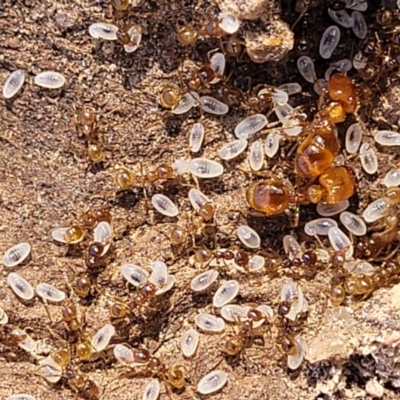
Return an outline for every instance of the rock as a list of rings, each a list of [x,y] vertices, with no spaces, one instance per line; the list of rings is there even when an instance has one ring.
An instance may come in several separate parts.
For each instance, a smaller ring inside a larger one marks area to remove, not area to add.
[[[392,288],[391,289],[389,293],[389,303],[393,311],[396,310],[398,310],[400,307],[400,285],[397,285]]]
[[[276,7],[275,0],[215,0],[222,12],[228,12],[234,14],[238,18],[244,20],[252,20],[260,18],[263,14],[267,13],[270,14],[272,10]]]
[[[366,384],[365,389],[368,394],[374,397],[378,398],[382,398],[384,394],[384,387],[375,379],[370,379]]]
[[[294,35],[289,26],[284,22],[280,20],[273,20],[267,27],[268,31],[258,32],[246,32],[245,37],[246,49],[249,56],[252,61],[258,63],[262,63],[270,61],[278,61],[284,58],[293,47],[294,43]]]
[[[345,359],[349,357],[354,351],[359,343],[356,341],[351,340],[351,332],[347,330],[336,331],[328,330],[324,330],[316,337],[312,341],[309,345],[305,358],[311,363],[313,363],[324,360],[328,360],[336,358]]]

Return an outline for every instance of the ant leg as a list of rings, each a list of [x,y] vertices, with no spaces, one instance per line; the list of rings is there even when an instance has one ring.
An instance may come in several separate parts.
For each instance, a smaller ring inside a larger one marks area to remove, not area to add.
[[[199,180],[195,175],[191,174],[192,178],[194,181],[197,189],[200,191],[200,187]]]
[[[46,299],[43,299],[43,304],[47,315],[50,321],[50,323],[53,323],[53,320],[52,319],[48,308]]]
[[[63,276],[70,291],[70,293],[76,295],[76,294],[67,275],[65,271],[63,271]],[[69,264],[68,262],[67,264],[68,268],[69,268],[75,273],[76,273]]]
[[[243,168],[239,167],[237,169],[242,172],[248,174],[264,177],[270,177],[270,172],[268,171],[259,171],[247,170]]]
[[[387,261],[392,259],[397,254],[400,247],[400,244],[397,244],[394,250],[390,251],[392,252],[390,253],[384,257],[380,258],[374,258],[374,261]]]
[[[327,250],[326,249],[324,245],[318,235],[315,233],[313,236],[316,241],[317,239],[318,244],[320,245],[323,250]]]
[[[54,382],[49,382],[47,379],[46,375],[44,375],[41,371],[41,369],[45,366],[47,367],[47,369],[52,371],[52,375],[51,376],[53,380],[55,376],[56,377],[59,377],[60,380],[62,377],[62,373],[59,373],[61,372],[55,370],[51,365],[40,365],[32,372],[33,375],[38,376],[44,379],[46,382],[54,384],[52,383]],[[47,389],[49,386],[49,385],[45,385]],[[13,377],[14,376],[17,374],[13,373]],[[34,371],[37,370],[38,372]],[[19,374],[16,375],[19,376]]]
[[[291,28],[292,32],[293,30],[299,21],[301,20],[308,10],[310,5],[310,3],[308,3],[301,12],[299,16],[295,22],[293,24]]]
[[[46,329],[48,330],[51,335],[63,342],[66,342],[64,338],[60,337],[62,336],[60,335],[56,332],[50,327],[47,325],[46,324]]]
[[[145,175],[143,165],[141,161],[139,161],[140,177],[141,175],[140,184],[141,184],[145,200],[146,206],[147,209],[148,207],[148,197],[146,187]]]
[[[211,57],[210,56],[211,54],[216,52],[220,50],[220,48],[218,47],[214,49],[208,51],[206,55],[207,57],[208,62],[210,62]]]
[[[171,400],[175,399],[174,398],[171,388],[170,388],[168,383],[164,382],[165,387],[166,389],[166,393],[167,397]]]

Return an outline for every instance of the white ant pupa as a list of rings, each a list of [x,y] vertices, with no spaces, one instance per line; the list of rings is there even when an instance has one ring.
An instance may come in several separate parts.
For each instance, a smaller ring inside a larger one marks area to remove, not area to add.
[[[218,153],[219,157],[224,160],[231,160],[237,157],[244,152],[248,144],[247,140],[243,139],[239,139],[228,143],[224,144]]]
[[[301,364],[302,362],[307,348],[305,340],[301,337],[299,336],[295,338],[296,344],[296,354],[294,355],[288,355],[287,359],[287,363],[288,367],[289,368],[293,370],[297,369]]]
[[[127,32],[130,38],[132,44],[133,43],[135,44],[124,45],[124,49],[126,53],[131,53],[137,50],[141,42],[142,37],[142,33],[140,31],[137,26],[133,25]]]
[[[6,400],[35,400],[37,399],[33,396],[28,394],[14,394],[16,395],[12,395],[6,398]]]
[[[300,245],[296,239],[291,235],[285,235],[283,238],[283,245],[285,253],[287,254],[289,259],[293,260],[294,258],[298,258],[301,256],[302,250]]]
[[[311,83],[314,83],[317,78],[316,77],[314,63],[310,57],[306,56],[301,56],[297,61],[297,66],[298,70],[302,76],[305,80]]]
[[[25,72],[22,70],[17,70],[12,72],[6,80],[3,87],[3,94],[4,98],[9,99],[16,95],[17,93],[21,88],[24,83],[25,79]]]
[[[251,249],[259,248],[261,244],[261,240],[260,237],[256,231],[250,227],[246,225],[241,225],[237,230],[237,235],[241,242],[247,247]]]
[[[197,349],[199,342],[199,334],[195,329],[191,328],[190,328],[183,333],[181,340],[181,347],[182,353],[186,358],[192,357],[195,353]]]
[[[178,175],[183,175],[188,172],[189,172],[189,162],[185,160],[175,160],[172,165],[174,173]]]
[[[281,104],[283,105],[278,105],[274,107],[274,111],[276,115],[280,122],[284,123],[287,119],[289,117],[293,114],[294,110],[292,106],[289,104]]]
[[[172,289],[176,282],[176,280],[175,276],[171,275],[168,275],[166,284],[158,289],[155,294],[158,296],[163,294],[167,292]]]
[[[366,22],[361,12],[357,11],[353,11],[351,15],[351,17],[353,20],[353,26],[352,28],[355,35],[360,39],[364,39],[367,35],[368,31]]]
[[[134,359],[133,351],[128,347],[122,344],[118,344],[114,347],[113,351],[114,355],[117,360],[123,364],[128,364],[133,363]]]
[[[202,110],[211,114],[218,115],[224,115],[228,113],[229,109],[228,105],[210,96],[202,96],[199,100]]]
[[[93,349],[97,352],[100,352],[104,350],[108,345],[112,337],[115,333],[115,329],[111,324],[107,324],[100,329],[99,329],[93,337],[91,341],[91,345]]]
[[[35,84],[44,88],[53,89],[58,89],[64,86],[65,82],[65,79],[63,75],[57,72],[51,71],[45,71],[35,76],[34,81]]]
[[[249,136],[258,132],[262,130],[268,123],[267,118],[262,114],[255,114],[247,117],[239,123],[237,125],[235,128],[235,136],[239,139],[248,139]]]
[[[398,132],[386,130],[381,130],[376,133],[374,137],[375,141],[383,146],[400,146],[400,133]]]
[[[160,394],[160,383],[158,379],[153,379],[152,381],[147,384],[144,390],[142,400],[157,400]]]
[[[220,81],[224,74],[226,62],[225,55],[222,53],[217,52],[219,53],[212,54],[214,55],[210,58],[210,66],[215,73],[216,73],[217,77],[213,79],[213,80],[209,83],[214,84]]]
[[[197,387],[197,392],[205,395],[210,394],[216,392],[222,388],[227,382],[228,376],[224,371],[216,370],[209,373],[200,380]]]
[[[211,286],[213,282],[217,279],[219,274],[218,271],[213,270],[209,270],[207,271],[199,274],[192,279],[191,284],[191,289],[196,292],[199,292],[205,290]]]
[[[194,153],[198,152],[201,148],[202,144],[204,140],[205,133],[204,126],[202,123],[195,123],[190,131],[189,138],[189,145],[191,152],[195,152]]]
[[[194,209],[197,210],[206,204],[210,202],[207,196],[200,191],[194,188],[193,188],[189,190],[188,197],[191,204]]]
[[[218,289],[214,295],[213,299],[213,303],[214,307],[219,308],[229,303],[238,295],[239,291],[239,283],[235,280],[230,280],[225,282],[224,282]]]
[[[208,332],[212,332],[216,333],[221,332],[225,329],[225,323],[223,319],[207,313],[203,313],[196,315],[195,320],[196,325],[201,329],[204,331]]]
[[[149,282],[153,284],[158,287],[159,286],[161,286],[166,285],[168,277],[168,270],[167,266],[164,262],[160,261],[156,261],[152,263],[152,272],[149,278]]]
[[[340,220],[347,230],[353,234],[357,236],[363,236],[365,235],[367,231],[367,227],[363,219],[360,217],[350,212],[344,211],[339,216]]]
[[[314,220],[313,220],[306,223],[304,227],[304,231],[307,235],[312,236],[319,235],[323,236],[327,236],[330,228],[338,226],[337,222],[334,220],[330,218],[319,218]]]
[[[31,300],[34,296],[34,292],[33,288],[23,277],[16,273],[11,272],[7,277],[7,281],[14,293],[19,297],[24,300]]]
[[[301,85],[299,83],[295,82],[289,82],[291,83],[286,83],[279,86],[278,89],[279,89],[285,92],[290,96],[292,95],[301,93],[302,89]]]
[[[163,215],[170,217],[176,217],[179,213],[179,211],[176,205],[166,196],[162,194],[156,194],[152,196],[151,201],[153,206],[157,211]]]
[[[333,19],[334,22],[340,25],[345,28],[352,28],[354,21],[352,17],[350,16],[346,10],[334,10],[330,8],[328,8],[328,12],[329,16]]]
[[[102,221],[98,223],[94,229],[94,241],[100,243],[105,244],[103,251],[101,255],[102,256],[104,256],[108,251],[111,245],[111,240],[113,235],[113,231],[112,227],[109,222],[105,221]]]
[[[389,188],[392,187],[400,186],[400,169],[392,168],[386,174],[383,180],[383,185]]]
[[[267,157],[271,158],[275,156],[278,152],[280,143],[281,135],[278,131],[272,131],[267,135],[265,145],[265,152],[267,156]]]
[[[375,150],[367,143],[363,143],[361,146],[359,151],[361,164],[365,172],[372,175],[376,173],[378,169],[378,159]]]
[[[196,101],[190,93],[186,93],[181,99],[177,106],[172,109],[172,113],[178,115],[180,115],[188,112],[192,108],[196,105]]]
[[[390,205],[389,200],[385,198],[380,198],[369,204],[362,214],[362,216],[365,221],[365,222],[370,223],[377,221],[377,220],[382,218],[387,215]]]
[[[257,255],[253,255],[253,256],[249,258],[248,265],[247,267],[249,272],[256,272],[262,270],[265,264],[265,259],[263,256]]]
[[[337,26],[333,25],[325,30],[321,38],[319,49],[319,52],[322,58],[327,59],[331,57],[334,51],[339,43],[341,36],[340,30]]]
[[[8,320],[8,316],[6,312],[1,308],[0,309],[0,325],[5,325],[7,324],[9,319]]]
[[[346,259],[350,259],[352,257],[354,250],[354,248],[349,237],[339,228],[337,227],[331,227],[328,232],[328,237],[331,244],[335,251],[337,251],[346,250],[345,257]]]
[[[44,300],[54,302],[56,303],[61,302],[66,299],[66,294],[55,287],[49,284],[45,283],[39,283],[36,287],[36,294]]]
[[[29,243],[25,242],[24,243],[20,243],[8,249],[4,254],[2,262],[5,267],[10,267],[8,268],[14,267],[18,265],[24,261],[29,255],[31,251],[31,247]]]
[[[89,28],[89,32],[90,36],[96,39],[100,39],[113,41],[117,40],[117,37],[118,27],[112,24],[111,24],[100,22],[96,23],[93,23]]]
[[[227,12],[223,12],[219,14],[218,15],[218,26],[225,32],[230,35],[232,35],[236,33],[239,29],[240,25],[240,21],[236,16],[231,13]]]
[[[288,93],[285,91],[275,88],[275,89],[272,95],[272,102],[273,102],[275,106],[282,106],[286,105],[289,99]],[[268,94],[268,89],[263,89],[258,93],[258,97],[259,96],[263,94]]]
[[[324,75],[325,81],[328,82],[331,76],[334,71],[337,71],[341,73],[345,73],[352,69],[352,65],[353,67],[351,60],[347,59],[341,59],[330,64]]]
[[[81,242],[85,238],[85,234],[80,235],[76,240],[72,241],[70,241],[66,240],[65,236],[67,233],[71,228],[69,227],[61,227],[54,229],[51,233],[52,239],[57,242],[65,244],[76,244]]]
[[[345,200],[335,204],[318,203],[316,209],[317,212],[320,216],[327,217],[333,216],[339,214],[343,211],[344,211],[348,208],[350,204],[348,200]]]
[[[291,307],[289,312],[285,317],[293,321],[296,320],[297,315],[303,311],[304,303],[304,297],[302,289],[298,283],[290,280],[290,281],[286,282],[282,288],[281,293],[281,301],[287,301],[291,303]]]
[[[194,158],[189,163],[189,171],[195,176],[201,178],[213,178],[221,176],[223,174],[224,170],[223,166],[219,163],[215,161],[204,158]]]
[[[43,359],[39,360],[39,362],[41,374],[46,381],[53,384],[59,382],[62,377],[63,372],[63,368],[54,361],[51,355],[49,355],[49,356]]]
[[[149,274],[147,271],[133,264],[126,264],[122,265],[121,270],[122,274],[126,280],[134,286],[137,287],[140,285],[144,284],[148,280]]]
[[[362,140],[363,132],[361,127],[359,123],[355,123],[351,125],[350,125],[347,130],[346,132],[345,143],[346,150],[349,154],[353,154],[357,152],[360,146]]]
[[[264,151],[263,146],[261,141],[257,140],[257,141],[253,142],[250,149],[249,159],[249,163],[252,170],[254,171],[258,171],[262,169],[264,161]]]
[[[227,304],[222,307],[220,311],[221,315],[223,319],[229,322],[232,322],[243,321],[247,319],[248,312],[250,309],[250,307],[238,305],[236,304]]]

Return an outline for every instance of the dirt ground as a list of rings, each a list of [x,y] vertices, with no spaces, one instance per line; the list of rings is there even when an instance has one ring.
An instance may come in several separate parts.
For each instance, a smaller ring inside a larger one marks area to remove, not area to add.
[[[186,388],[173,392],[173,398],[185,400],[207,398],[196,393],[197,382],[216,366],[229,374],[227,386],[208,398],[224,400],[342,399],[369,398],[364,386],[369,379],[342,379],[345,385],[332,396],[322,394],[311,374],[318,370],[305,361],[298,371],[289,371],[274,341],[277,333],[265,334],[265,344],[255,343],[240,358],[223,357],[219,348],[222,336],[201,333],[199,349],[193,359],[184,359],[179,346],[181,334],[187,327],[194,327],[194,316],[201,311],[215,313],[211,303],[214,290],[197,296],[189,288],[190,281],[199,271],[190,265],[182,248],[172,247],[167,236],[175,220],[162,217],[150,207],[140,186],[117,196],[112,176],[115,165],[123,165],[136,170],[141,162],[145,172],[163,162],[192,157],[187,144],[190,126],[201,120],[207,135],[200,155],[218,160],[217,153],[222,144],[232,140],[234,127],[250,111],[244,106],[234,108],[225,116],[201,115],[197,109],[183,116],[174,116],[158,104],[157,97],[163,87],[172,83],[180,85],[179,67],[184,61],[183,76],[197,63],[207,61],[206,52],[220,45],[218,41],[205,39],[189,50],[180,46],[175,38],[176,26],[205,15],[208,5],[186,0],[144,2],[128,18],[142,27],[144,34],[140,49],[128,55],[118,43],[93,40],[88,33],[89,24],[99,21],[111,21],[113,11],[108,1],[73,0],[69,1],[0,0],[0,82],[4,82],[11,70],[24,69],[28,77],[20,93],[11,100],[0,99],[0,253],[19,242],[29,242],[33,248],[29,261],[14,269],[34,285],[44,281],[70,293],[68,282],[85,269],[84,255],[88,242],[77,249],[68,249],[53,242],[50,234],[54,228],[71,224],[84,211],[92,207],[111,206],[114,234],[111,256],[96,279],[101,292],[83,301],[71,294],[87,321],[86,332],[93,333],[108,321],[109,297],[126,299],[125,286],[119,268],[124,262],[132,262],[149,270],[151,261],[164,260],[177,280],[174,290],[163,298],[158,310],[133,321],[113,337],[111,344],[127,342],[133,347],[146,347],[162,356],[168,365],[179,364],[186,368]],[[300,281],[310,307],[302,334],[310,344],[320,334],[343,333],[345,351],[337,357],[333,353],[329,363],[342,372],[356,354],[369,354],[373,341],[386,338],[400,329],[400,321],[394,309],[386,309],[382,300],[398,293],[393,289],[382,289],[360,304],[348,299],[344,312],[351,316],[345,319],[330,305],[327,295],[331,275],[326,268],[310,279],[302,272],[282,269],[275,278],[263,273],[253,277],[233,271],[222,272],[220,280],[238,279],[240,286],[239,304],[268,304],[276,308],[283,283],[290,277]],[[244,222],[255,228],[262,238],[262,249],[272,248],[282,255],[282,237],[290,232],[306,247],[315,241],[304,234],[303,224],[316,216],[315,207],[306,205],[301,211],[299,228],[290,228],[286,216],[262,218],[249,215],[244,194],[247,186],[261,178],[242,172],[239,168],[248,170],[247,153],[224,165],[226,170],[222,178],[200,181],[200,187],[216,206],[215,241],[217,247],[239,247],[235,229]],[[0,343],[0,399],[16,393],[30,393],[38,400],[79,398],[64,381],[51,388],[39,375],[34,360],[21,350]],[[292,52],[278,64],[253,64],[247,59],[230,62],[231,82],[245,91],[248,80],[252,85],[262,82],[275,85],[297,81],[303,85],[303,94],[293,99],[293,105],[305,104],[308,115],[315,114],[316,96],[295,69],[296,54]],[[9,327],[28,329],[32,336],[52,347],[56,342],[47,329],[50,323],[42,302],[37,298],[26,304],[18,300],[7,286],[8,269],[2,267],[0,275],[0,306],[10,315]],[[100,386],[103,399],[140,399],[150,377],[142,374],[129,379],[121,377],[110,347],[103,357],[81,366],[82,371]],[[360,119],[367,128],[366,140],[372,144],[372,129],[397,127],[399,90],[395,70],[390,72],[390,89],[382,84],[371,103],[338,127],[341,141],[348,124]],[[358,193],[351,201],[351,211],[360,213],[368,202],[381,196],[383,188],[379,181],[391,166],[400,166],[398,155],[393,149],[378,148],[380,166],[377,174],[369,176],[362,171],[358,159],[347,160],[358,176]],[[76,115],[85,103],[95,108],[98,129],[106,154],[106,161],[94,166],[88,161],[85,142],[79,136],[76,125]],[[161,192],[171,197],[182,212],[191,210],[186,193],[196,184],[188,178],[182,182],[175,181],[147,188],[148,195]],[[318,42],[322,32],[331,22],[326,15],[326,3],[321,1],[321,10],[313,8],[316,19],[306,33],[312,40],[311,54],[317,60]],[[293,142],[287,142],[278,156],[264,163],[266,171],[278,164],[276,174],[294,181],[291,167]],[[46,90],[33,84],[34,76],[45,69],[63,73],[67,84],[60,90]],[[357,39],[347,30],[334,58],[349,57],[375,34],[370,32],[364,42]],[[291,25],[297,18],[294,0],[281,3],[283,19]],[[371,30],[378,32],[374,19],[379,6],[370,4],[367,21]],[[265,30],[265,22],[245,22],[244,30]],[[396,399],[400,394],[392,385],[386,385],[384,399]],[[54,327],[61,317],[59,306],[49,305]],[[329,62],[319,60],[316,73],[321,77]],[[169,398],[163,385],[161,398]],[[294,35],[301,34],[298,24]]]

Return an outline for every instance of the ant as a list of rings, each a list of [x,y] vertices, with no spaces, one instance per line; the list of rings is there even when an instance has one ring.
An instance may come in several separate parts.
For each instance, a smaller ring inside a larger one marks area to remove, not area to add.
[[[89,160],[95,163],[99,163],[105,161],[105,154],[100,145],[99,144],[99,138],[97,134],[94,109],[85,105],[81,110],[78,115],[77,120],[77,127],[80,132],[84,137],[87,144],[87,151]]]
[[[139,374],[137,373],[149,374],[165,382],[167,391],[169,396],[172,397],[171,388],[178,390],[184,388],[185,382],[184,367],[180,365],[169,366],[165,364],[162,358],[156,356],[145,349],[132,349],[123,345],[119,345],[119,349],[123,351],[124,355],[123,357],[119,357],[114,350],[115,357],[124,364],[123,365],[129,368],[128,372],[121,375],[128,377]]]
[[[48,382],[52,384],[56,383],[64,376],[68,385],[74,392],[79,394],[83,398],[87,400],[98,400],[100,397],[100,390],[97,384],[92,380],[84,376],[79,370],[78,366],[72,365],[71,354],[68,348],[60,348],[56,350],[48,357],[39,361],[41,371],[40,375]]]
[[[110,209],[108,206],[101,208],[91,209],[83,213],[79,219],[72,225],[66,228],[59,228],[53,231],[52,235],[54,240],[61,243],[74,244],[80,243],[84,239],[86,235],[88,230],[94,229],[102,222],[106,222],[111,223],[111,218]]]
[[[114,182],[119,190],[127,190],[132,188],[136,184],[143,186],[147,184],[153,184],[156,182],[163,180],[175,179],[177,177],[171,165],[165,164],[164,163],[159,165],[155,168],[151,170],[146,173],[143,172],[142,166],[140,163],[140,173],[136,174],[127,168],[121,166],[117,167],[114,173]]]
[[[210,202],[206,202],[197,208],[195,212],[189,212],[185,214],[184,218],[181,218],[179,223],[171,226],[171,230],[169,236],[172,245],[180,245],[184,244],[189,236],[193,237],[192,238],[192,247],[195,248],[195,237],[199,232],[203,233],[206,227],[213,226],[213,224],[208,223],[213,220],[215,212],[214,205]]]
[[[237,321],[237,333],[233,334],[227,335],[222,347],[222,351],[228,355],[235,356],[242,352],[245,348],[247,341],[252,337],[255,330],[257,328],[264,322],[267,320],[267,316],[259,310],[255,309],[250,309],[247,314],[247,320],[241,322]]]
[[[133,296],[128,301],[124,302],[117,300],[111,299],[113,302],[109,310],[110,317],[114,319],[122,319],[128,317],[130,320],[134,312],[140,312],[143,314],[144,309],[157,297],[165,293],[171,289],[175,282],[174,276],[168,274],[167,266],[160,261],[153,263],[153,271],[149,278],[147,272],[139,267],[129,264],[125,264],[122,268],[122,274],[128,281],[138,289]]]
[[[284,355],[287,356],[287,364],[290,369],[297,369],[303,359],[304,355],[305,343],[303,338],[298,335],[298,323],[300,314],[297,314],[294,321],[287,317],[291,310],[293,301],[298,300],[294,298],[290,301],[281,301],[278,305],[277,312],[278,318],[275,324],[278,329],[278,334],[276,342],[278,344],[279,348]]]
[[[349,272],[344,268],[345,260],[345,255],[347,248],[335,252],[331,260],[332,267],[334,268],[334,274],[331,279],[330,285],[331,285],[329,297],[332,305],[337,306],[341,305],[344,301],[349,290],[347,281],[349,277]]]

